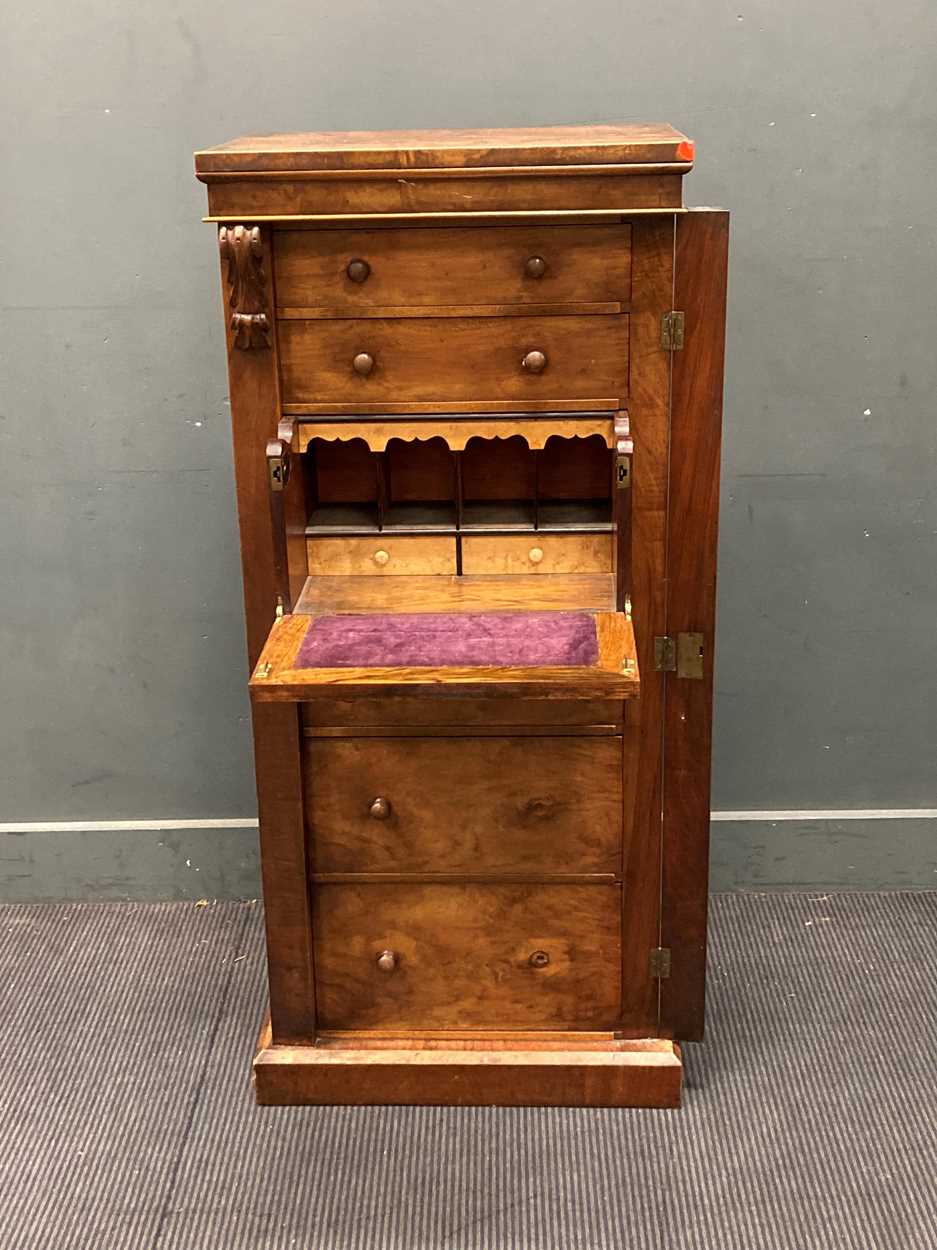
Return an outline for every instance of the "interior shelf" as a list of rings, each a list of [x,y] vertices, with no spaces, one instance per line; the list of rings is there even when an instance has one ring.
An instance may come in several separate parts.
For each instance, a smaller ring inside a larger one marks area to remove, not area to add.
[[[533,501],[499,500],[466,501],[463,505],[461,529],[465,531],[490,530],[516,530],[520,531],[533,530],[535,526],[535,507]]]
[[[590,533],[614,532],[616,525],[612,481],[612,455],[602,435],[593,432],[583,437],[552,436],[543,447],[532,447],[523,435],[469,438],[463,450],[453,450],[442,437],[388,440],[385,451],[375,452],[363,438],[338,441],[311,439],[303,461],[310,511],[305,532],[309,535],[431,534]]]
[[[607,498],[578,500],[574,499],[552,500],[539,499],[538,504],[538,530],[543,531],[555,530],[564,531],[572,530],[607,531],[614,530],[615,526],[613,522],[611,500]]]
[[[457,526],[457,512],[455,504],[443,501],[406,501],[391,504],[385,509],[382,526],[383,531],[455,532]]]
[[[322,503],[311,511],[306,530],[307,534],[332,533],[339,532],[351,534],[377,532],[379,528],[378,511],[377,503]]]

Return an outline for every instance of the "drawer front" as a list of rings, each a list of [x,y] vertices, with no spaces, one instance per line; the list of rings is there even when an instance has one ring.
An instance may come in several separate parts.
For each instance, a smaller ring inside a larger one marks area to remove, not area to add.
[[[462,566],[464,574],[573,573],[597,573],[613,571],[613,539],[611,534],[590,535],[586,534],[556,535],[535,533],[524,535],[485,536],[464,535],[462,541]]]
[[[626,704],[620,700],[568,700],[478,699],[462,696],[454,700],[429,699],[413,696],[384,694],[379,697],[342,700],[315,700],[300,705],[303,724],[308,730],[344,728],[351,734],[359,730],[393,735],[395,727],[439,729],[462,733],[491,732],[503,727],[536,727],[540,733],[568,733],[571,726],[579,732],[622,731]]]
[[[279,310],[325,307],[350,313],[397,306],[411,310],[437,306],[613,302],[627,305],[630,299],[631,239],[630,225],[600,225],[360,230],[279,230],[274,234],[274,262]]]
[[[397,537],[377,534],[373,537],[325,538],[308,538],[307,543],[309,571],[310,575],[372,575],[456,574],[455,542],[453,538],[439,536]]]
[[[485,401],[622,400],[627,394],[628,364],[628,315],[402,318],[282,320],[278,332],[283,402],[290,403],[397,404],[473,401],[483,408]]]
[[[306,816],[313,872],[584,873],[619,873],[621,868],[622,817],[622,741],[620,737],[578,737],[390,738],[307,739],[304,758]]]
[[[317,1020],[323,1028],[614,1028],[620,1015],[621,957],[621,888],[614,885],[437,885],[329,884],[316,887],[313,898]]]

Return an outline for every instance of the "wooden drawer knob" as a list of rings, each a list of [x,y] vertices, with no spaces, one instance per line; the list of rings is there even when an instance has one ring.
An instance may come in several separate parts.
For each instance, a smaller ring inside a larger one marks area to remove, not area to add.
[[[347,277],[353,282],[360,284],[366,281],[370,274],[371,268],[367,261],[355,258],[351,260],[347,266],[346,271]]]
[[[383,797],[376,797],[369,806],[369,815],[374,819],[383,821],[389,818],[391,811],[391,806],[388,800]]]
[[[536,350],[531,350],[523,357],[522,364],[523,368],[529,372],[536,374],[543,372],[547,365],[547,357],[542,351]]]
[[[362,352],[355,355],[352,364],[354,371],[360,376],[368,376],[373,370],[375,363],[374,357],[370,354],[366,352]]]
[[[549,954],[543,950],[536,950],[529,956],[529,964],[535,968],[542,968],[547,966],[550,962]]]
[[[383,567],[387,565],[390,559],[389,553],[383,549],[379,549],[373,553],[373,560],[378,566]]]
[[[394,951],[388,949],[381,952],[376,960],[378,969],[385,973],[393,972],[397,964],[397,957]]]
[[[547,267],[546,261],[540,256],[535,255],[530,257],[525,264],[525,274],[531,278],[538,279],[542,277],[546,271]]]
[[[544,554],[543,549],[539,547],[534,547],[529,550],[528,557],[531,563],[538,564],[543,561]]]

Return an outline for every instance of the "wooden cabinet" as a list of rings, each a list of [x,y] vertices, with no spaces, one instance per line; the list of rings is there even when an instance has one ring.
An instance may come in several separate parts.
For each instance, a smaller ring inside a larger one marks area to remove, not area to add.
[[[242,139],[195,155],[220,243],[250,661],[271,1011],[253,1066],[261,1103],[393,1102],[675,1106],[681,1097],[680,1041],[702,1037],[716,532],[728,217],[722,210],[685,210],[680,189],[694,158],[693,143],[667,126],[592,126],[505,131],[287,135]]]

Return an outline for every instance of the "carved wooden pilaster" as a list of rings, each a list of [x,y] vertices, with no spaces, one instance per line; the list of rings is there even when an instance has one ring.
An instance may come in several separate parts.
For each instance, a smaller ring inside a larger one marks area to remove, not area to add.
[[[227,267],[228,301],[230,312],[230,327],[234,337],[234,347],[245,349],[271,346],[270,326],[265,292],[266,288],[263,267],[263,249],[260,228],[237,225],[232,227],[222,227],[219,232],[219,244],[222,258]]]

